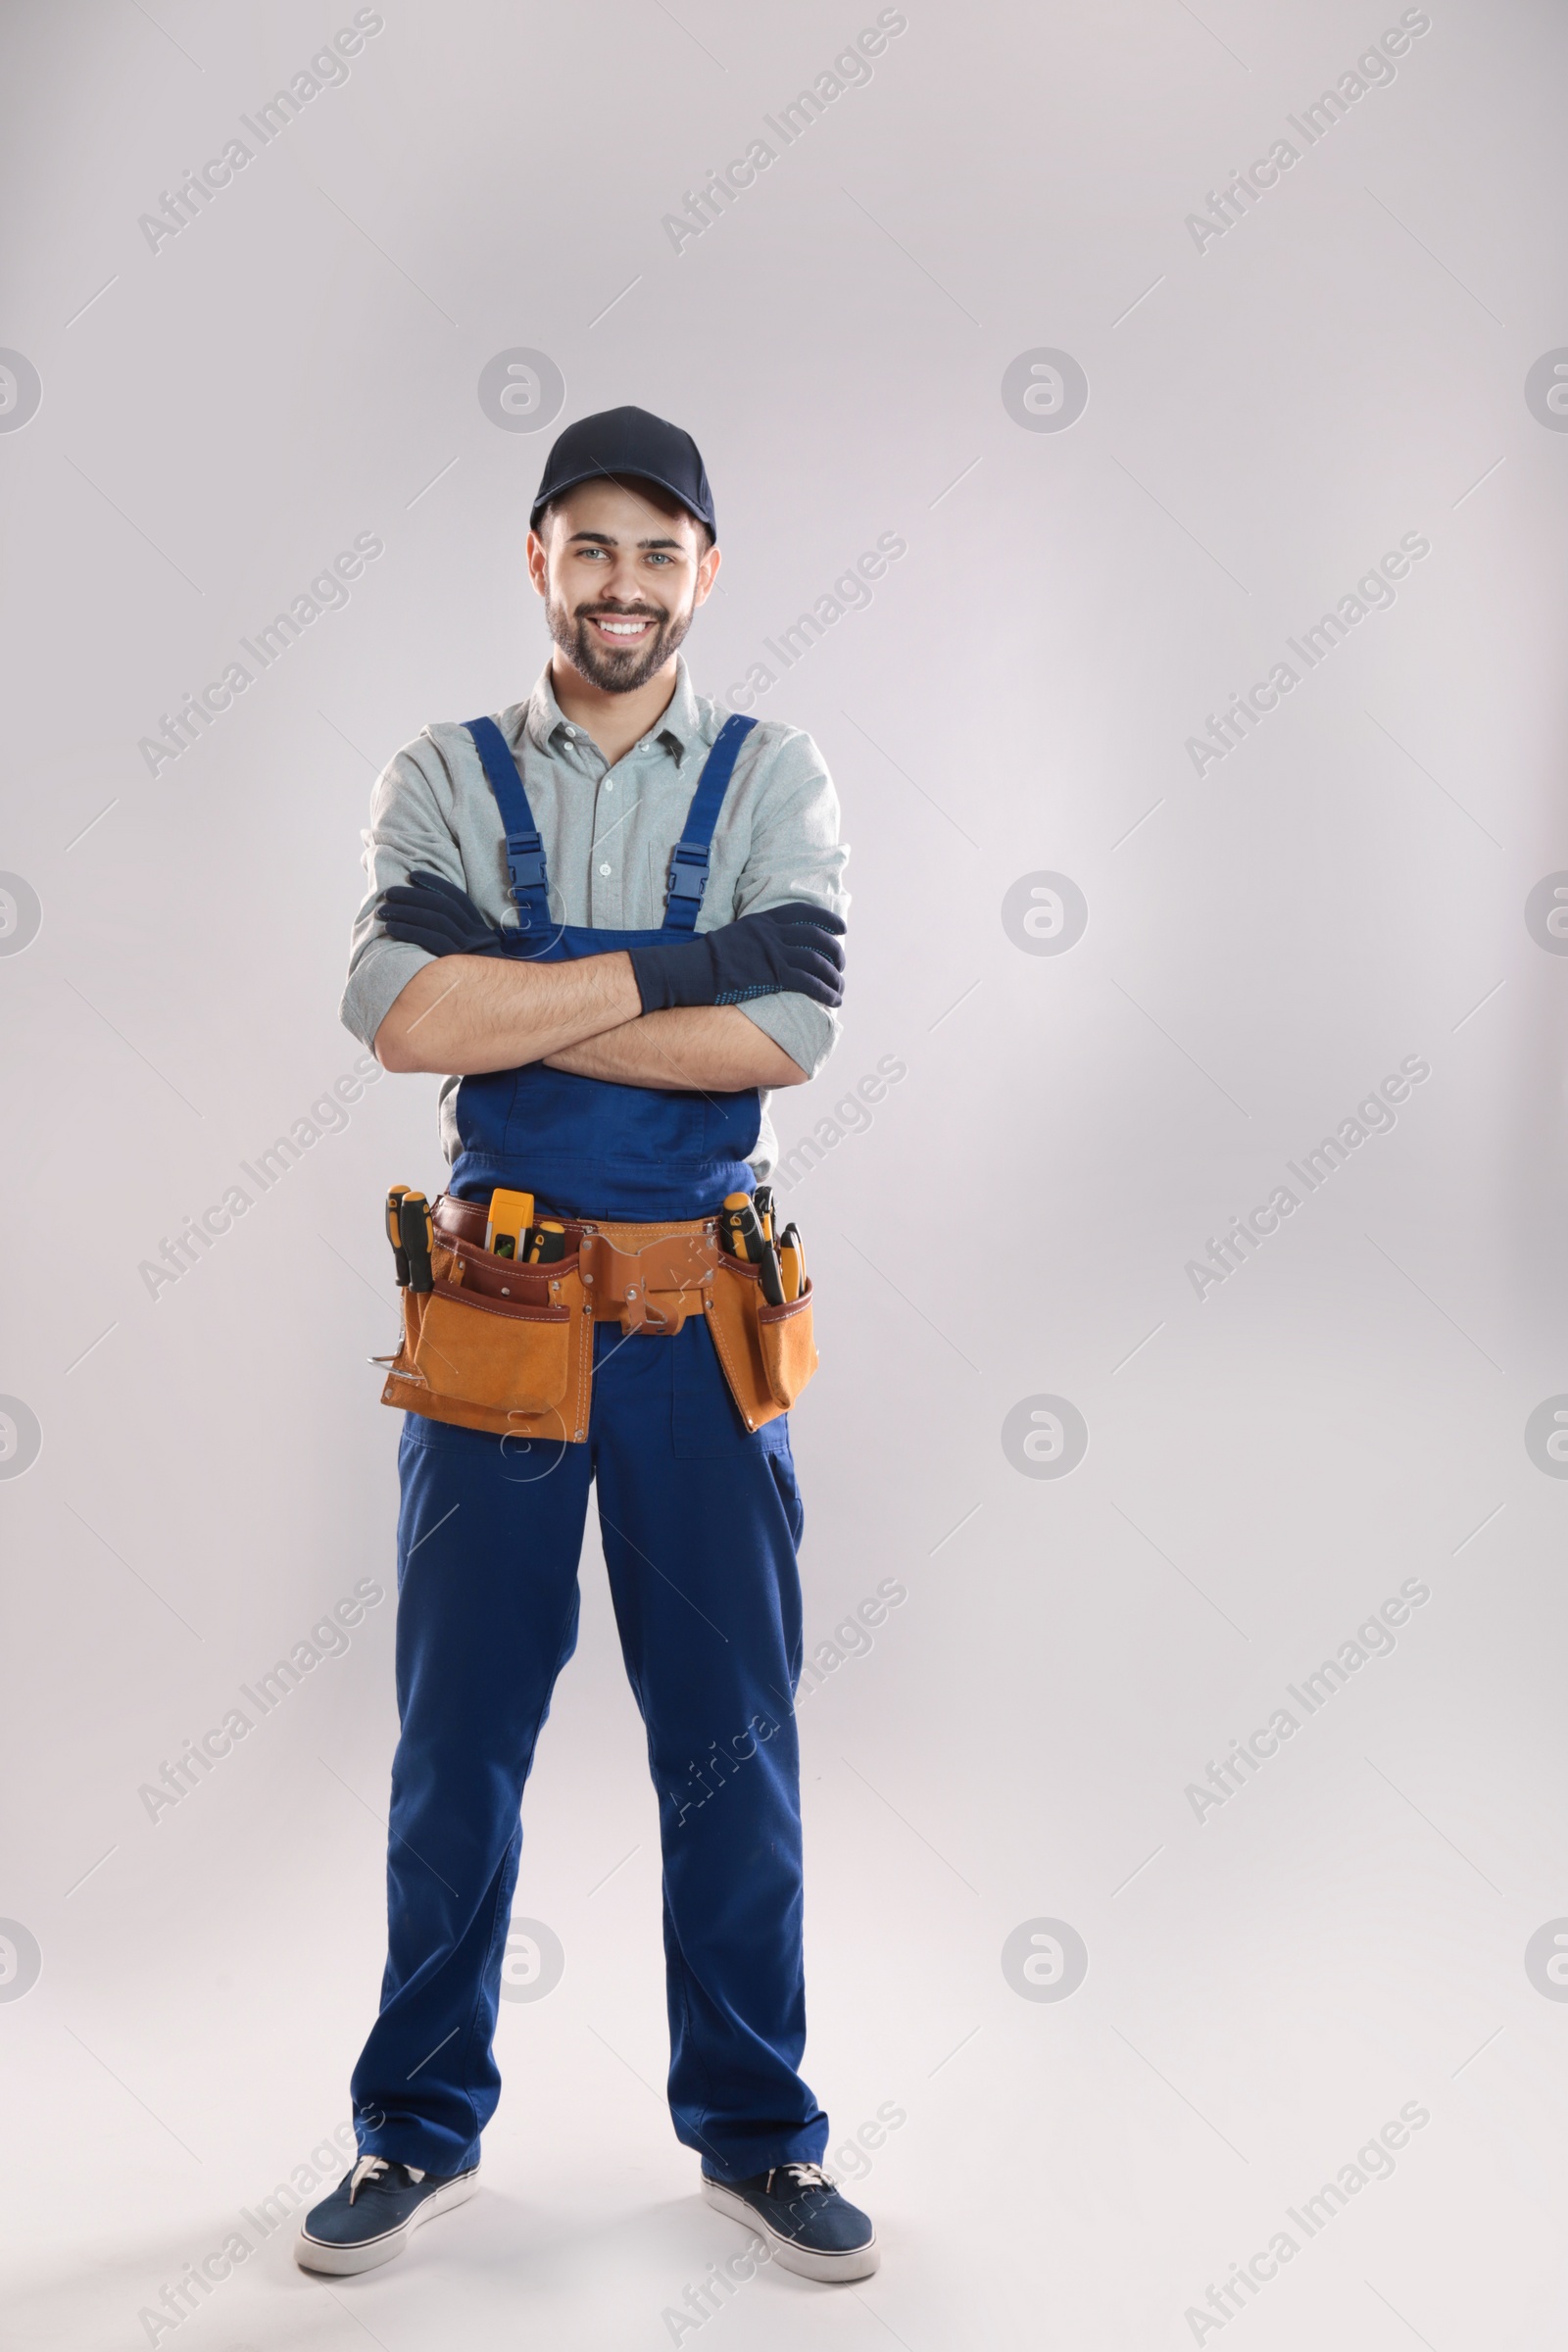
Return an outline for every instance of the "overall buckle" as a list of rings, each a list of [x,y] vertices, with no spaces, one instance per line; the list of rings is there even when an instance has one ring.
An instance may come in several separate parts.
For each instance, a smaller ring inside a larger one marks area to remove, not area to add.
[[[514,900],[521,893],[539,889],[545,882],[546,864],[541,835],[536,831],[524,834],[509,834],[506,838],[508,869]]]
[[[683,843],[677,845],[672,854],[668,879],[668,895],[671,900],[691,900],[699,903],[704,895],[709,869],[709,852],[707,847]]]

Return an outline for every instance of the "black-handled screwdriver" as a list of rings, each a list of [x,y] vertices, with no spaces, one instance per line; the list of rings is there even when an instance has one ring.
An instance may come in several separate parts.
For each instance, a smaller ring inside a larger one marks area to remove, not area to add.
[[[427,1294],[433,1291],[433,1223],[428,1203],[421,1192],[408,1191],[399,1203],[399,1222],[402,1244],[408,1259],[410,1288],[416,1294]]]
[[[772,1241],[765,1241],[762,1254],[758,1262],[760,1284],[764,1298],[769,1304],[779,1306],[787,1303],[778,1252]]]

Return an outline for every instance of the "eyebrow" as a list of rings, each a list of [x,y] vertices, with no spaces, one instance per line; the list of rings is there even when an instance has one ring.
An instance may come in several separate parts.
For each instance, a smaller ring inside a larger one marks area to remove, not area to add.
[[[572,535],[568,544],[575,544],[583,542],[602,545],[611,548],[616,548],[620,543],[613,535],[593,531],[580,531]],[[666,536],[662,537],[647,537],[639,540],[635,543],[640,549],[649,550],[682,549],[684,543],[675,538]]]

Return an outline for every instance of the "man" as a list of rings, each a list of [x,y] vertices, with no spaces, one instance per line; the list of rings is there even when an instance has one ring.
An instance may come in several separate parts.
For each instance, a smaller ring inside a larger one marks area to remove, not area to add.
[[[353,2077],[359,2162],[304,2223],[296,2251],[304,2267],[341,2275],[398,2254],[416,2227],[474,2192],[481,2135],[500,2091],[490,2043],[520,1843],[519,1801],[554,1683],[577,1639],[577,1562],[591,1483],[597,1484],[602,1536],[625,1663],[644,1719],[662,1821],[672,2119],[711,2203],[764,2238],[774,2259],[818,2279],[857,2279],[878,2266],[873,2228],[821,2172],[828,2121],[798,2072],[805,2036],[798,1747],[791,1702],[801,1665],[800,1505],[785,1419],[738,1412],[705,1312],[677,1326],[593,1321],[588,1426],[548,1444],[410,1410],[401,1443],[397,1668],[400,1713],[389,1839],[389,1946],[379,2014]],[[708,477],[690,436],[636,408],[586,417],[555,442],[532,514],[526,559],[555,645],[533,695],[489,720],[431,726],[377,782],[342,1017],[390,1070],[442,1073],[440,1117],[452,1180],[437,1214],[481,1235],[496,1188],[534,1196],[557,1236],[615,1220],[708,1239],[724,1200],[766,1179],[774,1154],[767,1093],[810,1078],[831,1051],[842,993],[843,863],[836,797],[810,739],[780,724],[729,717],[694,693],[679,648],[720,565]],[[487,1240],[462,1270],[497,1267]]]

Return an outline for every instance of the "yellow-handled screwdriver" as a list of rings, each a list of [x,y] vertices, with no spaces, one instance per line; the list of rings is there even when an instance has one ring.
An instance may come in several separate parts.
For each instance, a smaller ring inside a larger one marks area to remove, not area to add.
[[[806,1264],[804,1249],[797,1227],[792,1221],[785,1229],[778,1245],[781,1273],[786,1301],[793,1301],[801,1296],[806,1284]]]
[[[386,1197],[385,1214],[386,1230],[394,1253],[396,1282],[400,1288],[408,1287],[410,1276],[409,1258],[403,1245],[400,1220],[400,1204],[411,1189],[403,1184],[390,1189]]]

